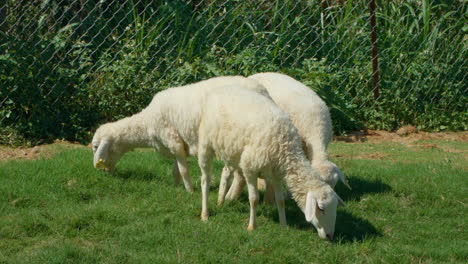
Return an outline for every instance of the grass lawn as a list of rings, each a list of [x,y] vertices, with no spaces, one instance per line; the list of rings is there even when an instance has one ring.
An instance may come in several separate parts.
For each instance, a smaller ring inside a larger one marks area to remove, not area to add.
[[[377,143],[351,143],[333,142],[330,147],[332,158],[343,170],[354,190],[348,190],[339,183],[336,190],[348,205],[338,210],[334,243],[320,239],[312,225],[307,223],[302,213],[292,200],[287,202],[288,229],[279,226],[276,207],[261,204],[258,211],[258,229],[252,232],[246,230],[249,213],[246,191],[240,200],[227,203],[221,208],[216,207],[217,186],[222,164],[216,163],[210,198],[210,220],[203,224],[199,218],[201,205],[200,172],[194,159],[190,160],[191,175],[196,188],[195,194],[189,194],[181,187],[173,187],[172,161],[146,150],[129,153],[119,162],[116,174],[110,175],[92,168],[92,151],[88,148],[64,148],[61,144],[50,146],[58,152],[51,157],[30,160],[12,159],[0,161],[0,263],[268,263],[466,263],[468,259],[468,169],[467,162],[468,142],[415,141],[411,144],[385,142]]]

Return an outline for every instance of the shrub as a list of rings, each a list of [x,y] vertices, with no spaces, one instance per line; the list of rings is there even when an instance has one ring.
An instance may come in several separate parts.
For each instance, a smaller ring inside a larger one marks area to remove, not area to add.
[[[324,9],[317,1],[246,1],[228,0],[216,6],[210,1],[97,1],[35,1],[23,6],[22,1],[8,0],[7,13],[0,40],[0,143],[13,144],[35,144],[59,138],[87,142],[97,125],[135,113],[147,105],[155,93],[165,88],[189,83],[220,75],[249,75],[264,71],[278,71],[288,74],[310,86],[325,100],[330,107],[336,133],[365,128],[393,130],[405,124],[417,125],[419,129],[431,131],[468,129],[466,85],[467,66],[466,25],[467,4],[456,0],[444,1],[378,1],[377,17],[380,72],[380,97],[376,101],[372,94],[369,28],[367,1],[336,1]]]

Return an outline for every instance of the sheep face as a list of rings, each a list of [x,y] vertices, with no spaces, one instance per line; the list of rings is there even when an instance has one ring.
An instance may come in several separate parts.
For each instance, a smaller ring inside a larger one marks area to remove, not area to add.
[[[320,238],[325,239],[332,240],[333,238],[335,228],[336,214],[337,207],[339,204],[344,205],[342,201],[334,191],[330,187],[326,187],[326,191],[317,192],[319,191],[310,191],[307,193],[305,206],[304,213],[308,222],[312,223],[317,230],[318,234]]]
[[[116,163],[120,159],[124,152],[120,151],[112,139],[108,138],[98,139],[100,138],[94,138],[92,142],[92,146],[94,155],[94,161],[93,163],[95,168],[102,169],[106,171],[110,172],[114,171]]]

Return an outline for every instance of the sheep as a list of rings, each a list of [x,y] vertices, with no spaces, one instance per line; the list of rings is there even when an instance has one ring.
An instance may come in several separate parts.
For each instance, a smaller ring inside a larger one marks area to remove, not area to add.
[[[329,239],[333,238],[337,205],[344,204],[330,186],[323,182],[307,160],[301,147],[301,143],[297,130],[286,115],[269,99],[255,92],[239,88],[239,83],[223,86],[227,82],[221,78],[202,82],[177,88],[171,88],[156,94],[149,106],[139,113],[127,118],[101,126],[96,132],[92,142],[94,153],[94,166],[114,169],[115,164],[124,153],[136,147],[153,147],[164,154],[175,157],[178,162],[178,167],[187,189],[188,176],[185,159],[189,155],[197,156],[201,172],[202,201],[201,220],[208,221],[208,194],[211,175],[212,160],[216,154],[231,170],[241,171],[247,183],[249,192],[250,214],[248,229],[253,230],[256,226],[256,206],[258,202],[258,191],[255,185],[259,174],[274,186],[280,224],[286,225],[283,195],[280,182],[284,179],[295,200],[306,216],[306,220],[315,226],[320,237]],[[257,82],[246,79],[245,83],[253,82],[257,86]]]
[[[183,105],[173,95],[171,97],[172,102],[160,103],[152,103],[145,109],[139,113],[115,122],[105,124],[98,128],[93,138],[92,143],[94,154],[94,166],[97,168],[102,168],[108,171],[113,171],[118,160],[127,152],[136,148],[153,147],[159,152],[168,157],[174,157],[175,161],[173,169],[173,174],[176,186],[180,181],[182,177],[186,191],[193,193],[193,186],[190,179],[186,159],[189,154],[195,155],[197,146],[192,143],[188,145],[187,138],[193,143],[196,123],[194,127],[184,127],[184,135],[174,127],[172,127],[170,121],[174,119],[182,123],[185,117],[190,120],[197,120],[202,106],[190,101]],[[176,94],[185,100],[201,100],[198,97],[193,95],[195,87],[203,91],[203,96],[209,93],[210,89],[229,84],[236,84],[240,87],[258,92],[268,97],[266,90],[254,80],[250,80],[241,76],[226,76],[213,78],[193,84],[184,86],[180,91],[172,91],[182,87],[171,88],[156,95],[154,99],[158,102],[168,94]],[[169,109],[177,105],[180,109],[171,116],[166,118],[171,120],[162,119],[157,115],[162,113],[163,106]],[[155,128],[164,128],[156,131]]]
[[[202,171],[202,180],[206,173],[205,179],[209,180],[211,175],[211,162],[215,155],[220,158],[229,169],[241,172],[247,184],[249,196],[250,214],[248,229],[253,230],[256,226],[256,208],[258,201],[257,179],[260,174],[273,187],[281,225],[286,225],[286,219],[284,209],[284,201],[281,182],[284,180],[294,199],[305,214],[307,220],[315,226],[321,238],[333,239],[337,204],[345,204],[327,183],[323,181],[307,159],[302,149],[301,141],[297,130],[289,119],[288,115],[281,110],[270,100],[254,92],[239,89],[235,85],[221,90],[212,91],[206,103],[199,131],[198,154],[199,165]],[[202,215],[207,217],[208,211],[202,211]],[[208,193],[208,188],[201,188]]]
[[[266,72],[253,75],[247,78],[257,80],[267,91],[272,100],[277,104],[279,108],[288,113],[293,124],[297,127],[302,140],[304,150],[313,167],[319,172],[321,178],[333,188],[340,179],[347,187],[351,189],[339,168],[333,162],[329,161],[328,156],[327,148],[332,136],[332,126],[330,114],[328,108],[322,99],[311,89],[293,78],[283,74],[270,72]],[[245,184],[242,177],[236,173],[229,192],[225,195],[226,184],[232,173],[229,169],[224,168],[222,173],[218,198],[218,206],[224,202],[224,196],[230,200],[237,198],[240,194]],[[271,202],[272,198],[272,192],[267,183],[267,190],[265,196],[265,201]]]

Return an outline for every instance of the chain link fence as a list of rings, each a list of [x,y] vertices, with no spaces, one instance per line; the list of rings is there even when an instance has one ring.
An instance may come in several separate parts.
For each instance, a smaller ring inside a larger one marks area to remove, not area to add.
[[[467,18],[467,0],[429,1],[376,1],[376,30],[379,66],[379,98],[374,97],[372,49],[369,0],[157,0],[8,0],[0,2],[0,143],[14,144],[35,143],[56,138],[86,141],[98,124],[135,113],[147,105],[154,94],[163,89],[222,75],[248,75],[265,71],[278,71],[291,75],[314,89],[330,106],[336,133],[357,129],[370,128],[391,130],[409,123],[425,130],[468,129],[467,74]]]

